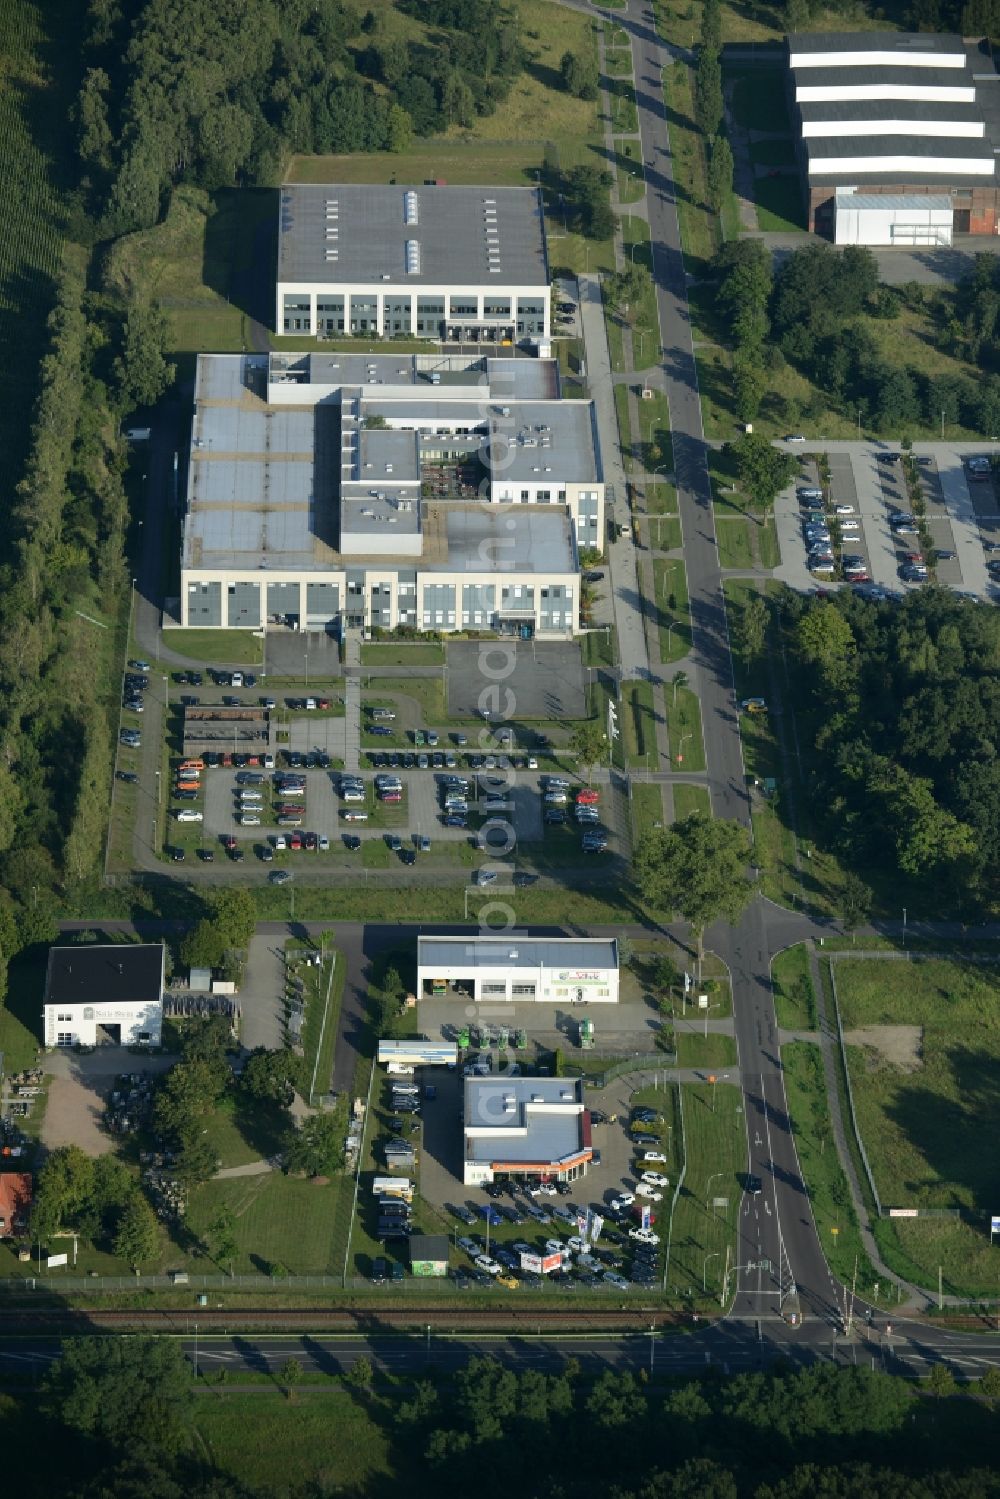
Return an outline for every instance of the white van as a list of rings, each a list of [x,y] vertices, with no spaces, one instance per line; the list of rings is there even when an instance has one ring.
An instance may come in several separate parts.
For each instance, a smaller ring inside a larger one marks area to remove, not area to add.
[[[415,1072],[414,1066],[403,1063],[395,1062],[389,1062],[387,1065],[387,1071],[388,1075],[403,1076],[412,1077]]]

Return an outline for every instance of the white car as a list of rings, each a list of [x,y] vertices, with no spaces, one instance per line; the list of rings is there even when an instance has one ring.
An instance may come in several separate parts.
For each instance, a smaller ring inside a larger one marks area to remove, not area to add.
[[[616,1212],[622,1212],[634,1204],[635,1200],[634,1194],[625,1192],[612,1199],[610,1205],[611,1209]]]
[[[567,1251],[562,1240],[556,1239],[548,1239],[545,1244],[545,1249],[548,1254],[563,1254]]]
[[[644,1151],[641,1157],[643,1164],[650,1163],[666,1163],[667,1157],[665,1153],[657,1151]],[[643,1179],[650,1179],[648,1173]]]
[[[201,823],[203,820],[203,812],[188,809],[184,809],[174,813],[177,822],[192,823]]]
[[[261,819],[257,814],[241,813],[239,819],[240,826],[248,827],[261,825]]]
[[[662,1201],[664,1193],[651,1185],[646,1183],[640,1183],[636,1188],[636,1195],[646,1200],[657,1202]]]
[[[501,1264],[486,1254],[481,1254],[476,1257],[474,1262],[477,1268],[493,1276],[500,1275],[502,1268]]]
[[[528,756],[527,767],[530,770],[538,770],[538,762],[537,758],[533,756]]]
[[[540,1193],[545,1196],[552,1197],[559,1195],[555,1186],[553,1183],[542,1183],[539,1189]]]
[[[855,511],[853,505],[847,504],[839,504],[835,506],[835,513],[839,516],[849,516],[854,515]]]
[[[658,1245],[661,1237],[652,1230],[639,1228],[633,1228],[629,1230],[629,1237],[637,1242],[652,1245]]]
[[[328,836],[324,834],[320,834],[318,840],[318,847],[320,851],[328,851],[330,847],[330,841]]]
[[[574,1253],[581,1254],[585,1252],[587,1247],[586,1241],[578,1235],[574,1235],[567,1240],[565,1247]]]
[[[806,440],[803,434],[790,434],[785,436],[784,440],[788,443],[793,444],[803,444]]]
[[[669,1183],[668,1177],[660,1172],[652,1171],[643,1171],[641,1178],[641,1183],[657,1187],[667,1187]]]
[[[841,525],[841,531],[844,536],[852,535],[856,535],[860,533],[860,523],[856,520],[846,520]]]

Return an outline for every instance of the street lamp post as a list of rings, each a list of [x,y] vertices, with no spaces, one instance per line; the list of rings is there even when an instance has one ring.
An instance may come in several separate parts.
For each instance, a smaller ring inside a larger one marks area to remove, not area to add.
[[[903,907],[903,923],[902,944],[905,950],[906,943],[907,927],[907,908]]]
[[[681,735],[675,762],[679,764],[683,762],[683,750],[684,744],[688,738],[692,737],[693,731],[688,731]]]
[[[715,1257],[719,1257],[722,1252],[712,1252],[704,1257],[703,1266],[703,1294],[707,1295],[707,1264],[709,1260]]]

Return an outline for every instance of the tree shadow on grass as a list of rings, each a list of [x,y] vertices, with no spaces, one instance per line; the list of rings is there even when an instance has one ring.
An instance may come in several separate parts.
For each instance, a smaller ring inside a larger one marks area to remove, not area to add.
[[[927,1179],[902,1185],[923,1199],[932,1194],[934,1206],[957,1207],[982,1206],[982,1214],[976,1213],[977,1221],[985,1222],[984,1212],[994,1204],[1000,1191],[1000,1168],[994,1151],[984,1149],[983,1123],[1000,1115],[1000,1054],[962,1044],[944,1045],[945,1053],[939,1064],[950,1073],[953,1097],[926,1083],[919,1072],[898,1083],[886,1114],[904,1133],[913,1148],[919,1151],[937,1185],[929,1194]]]

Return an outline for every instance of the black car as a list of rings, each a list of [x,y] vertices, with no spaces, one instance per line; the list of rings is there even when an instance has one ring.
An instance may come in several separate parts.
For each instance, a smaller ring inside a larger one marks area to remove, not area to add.
[[[343,842],[346,849],[353,852],[360,851],[362,844],[361,838],[355,835],[343,835]]]
[[[174,862],[183,862],[186,856],[185,851],[182,847],[175,846],[169,849],[170,858]]]
[[[762,1190],[762,1182],[760,1177],[752,1173],[747,1173],[744,1182],[744,1188],[747,1194],[753,1196],[761,1195]]]
[[[124,771],[116,771],[116,779],[128,784],[136,784],[139,780],[139,776],[135,773]]]
[[[388,1267],[387,1262],[383,1257],[378,1257],[373,1261],[371,1275],[371,1280],[373,1284],[378,1285],[385,1284],[388,1278]]]
[[[233,862],[243,862],[245,858],[245,853],[243,848],[238,845],[229,850],[230,857]]]
[[[399,856],[402,862],[406,865],[413,865],[416,860],[415,850],[405,847],[399,851]]]
[[[493,1182],[485,1183],[483,1189],[487,1196],[493,1199],[499,1199],[503,1194],[503,1188],[499,1183]]]
[[[564,1197],[570,1195],[571,1187],[569,1183],[560,1181],[556,1181],[555,1186],[557,1194]]]
[[[200,702],[200,698],[196,695],[185,694],[180,696],[180,702],[182,706],[197,706]]]
[[[198,850],[198,858],[203,862],[214,862],[214,850],[206,848],[202,848]]]

